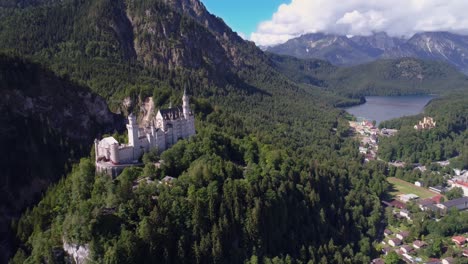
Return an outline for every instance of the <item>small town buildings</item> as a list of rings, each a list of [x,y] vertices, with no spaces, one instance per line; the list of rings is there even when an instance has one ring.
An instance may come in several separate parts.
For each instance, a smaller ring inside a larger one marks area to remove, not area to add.
[[[441,192],[442,194],[445,190],[446,189],[442,186],[430,186],[429,189],[440,194]]]
[[[441,264],[441,260],[436,258],[431,258],[426,262],[424,263],[426,264]]]
[[[452,236],[452,241],[459,246],[461,246],[465,244],[466,240],[467,239],[463,236],[454,236],[453,238]]]
[[[411,220],[410,213],[409,211],[405,209],[401,209],[399,213],[400,215],[400,216],[404,217],[409,220]]]
[[[393,247],[395,247],[401,245],[401,240],[397,238],[391,238],[393,239],[389,239],[388,244]]]
[[[430,129],[435,127],[436,125],[436,121],[435,123],[432,117],[424,117],[422,121],[418,121],[420,122],[418,124],[414,126],[414,129],[419,130]]]
[[[417,203],[420,209],[420,210],[424,211],[428,211],[434,208],[430,207],[433,206],[435,203],[435,201],[431,199],[420,199],[422,200],[418,200]]]
[[[374,264],[385,264],[385,261],[384,260],[380,258],[375,258],[377,259],[373,259],[371,263]]]
[[[385,229],[384,231],[384,235],[387,236],[391,235],[394,233],[389,229]]]
[[[415,262],[413,257],[407,254],[408,253],[403,253],[402,255],[406,261],[407,260],[409,263],[413,263]]]
[[[461,181],[457,180],[449,180],[448,182],[450,183],[452,188],[457,187],[461,188],[463,190],[463,194],[464,196],[468,196],[468,182]]]
[[[418,187],[423,187],[423,182],[421,181],[415,181],[414,185]]]
[[[413,251],[413,248],[411,246],[407,245],[404,245],[400,247],[400,249],[403,253],[408,254],[412,251]]]
[[[448,257],[443,259],[442,260],[442,264],[452,264],[456,263],[454,258],[450,257]]]
[[[444,213],[448,212],[449,210],[453,208],[457,208],[459,211],[463,210],[468,209],[468,197],[463,197],[461,198],[450,200],[440,204],[437,204],[437,207],[441,209]]]
[[[402,240],[403,240],[409,236],[409,232],[407,231],[403,231],[399,233],[395,236],[399,239]]]
[[[420,249],[426,247],[427,245],[424,241],[416,240],[413,243],[413,247],[416,249]]]
[[[468,257],[468,248],[467,250],[463,250],[462,255],[462,256],[467,257]]]
[[[420,197],[414,194],[404,194],[399,196],[401,201],[406,203],[412,200],[418,199]]]

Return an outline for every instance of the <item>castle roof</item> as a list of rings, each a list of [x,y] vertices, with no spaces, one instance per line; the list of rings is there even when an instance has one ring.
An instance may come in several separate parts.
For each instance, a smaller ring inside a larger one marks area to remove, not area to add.
[[[182,107],[178,106],[179,107],[175,107],[167,109],[160,109],[159,111],[164,120],[173,120],[181,118],[183,115],[183,111]]]
[[[103,138],[101,141],[101,143],[103,143],[105,145],[109,145],[118,144],[118,142],[114,137],[110,136],[110,137]]]

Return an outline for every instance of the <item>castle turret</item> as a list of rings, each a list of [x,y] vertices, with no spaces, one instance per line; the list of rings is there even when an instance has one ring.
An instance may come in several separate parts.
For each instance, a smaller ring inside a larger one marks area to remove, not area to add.
[[[183,112],[185,119],[188,119],[190,114],[189,99],[186,93],[186,89],[184,89],[184,92],[182,100],[183,102]]]
[[[119,147],[118,143],[113,143],[110,147],[110,158],[111,162],[115,164],[119,164],[120,160],[119,151]]]
[[[127,124],[128,136],[128,141],[130,146],[134,146],[135,148],[139,147],[139,139],[138,141],[139,136],[138,133],[139,129],[138,125],[136,121],[136,117],[132,114],[129,115],[128,118],[129,123]]]

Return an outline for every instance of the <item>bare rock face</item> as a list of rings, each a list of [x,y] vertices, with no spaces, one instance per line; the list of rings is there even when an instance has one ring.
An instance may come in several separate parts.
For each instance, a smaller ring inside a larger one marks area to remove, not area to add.
[[[81,245],[70,243],[69,243],[64,240],[63,243],[63,248],[66,253],[71,256],[76,264],[85,264],[89,262],[90,258],[90,253],[89,246],[87,245]]]

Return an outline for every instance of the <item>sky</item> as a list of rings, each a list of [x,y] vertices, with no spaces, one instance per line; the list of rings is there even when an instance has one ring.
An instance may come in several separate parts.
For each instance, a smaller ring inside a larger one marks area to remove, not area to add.
[[[200,0],[205,5],[209,12],[223,19],[226,24],[227,24],[235,31],[245,39],[250,39],[251,33],[255,32],[260,22],[271,19],[274,12],[276,12],[280,4],[292,2],[290,0]]]
[[[400,37],[410,37],[417,32],[428,31],[446,31],[463,34],[468,34],[468,0],[463,0],[201,0],[210,12],[222,18],[235,31],[244,38],[254,41],[257,45],[266,46],[276,45],[303,34],[320,32],[347,35],[370,35],[374,32],[385,32],[391,36]]]

